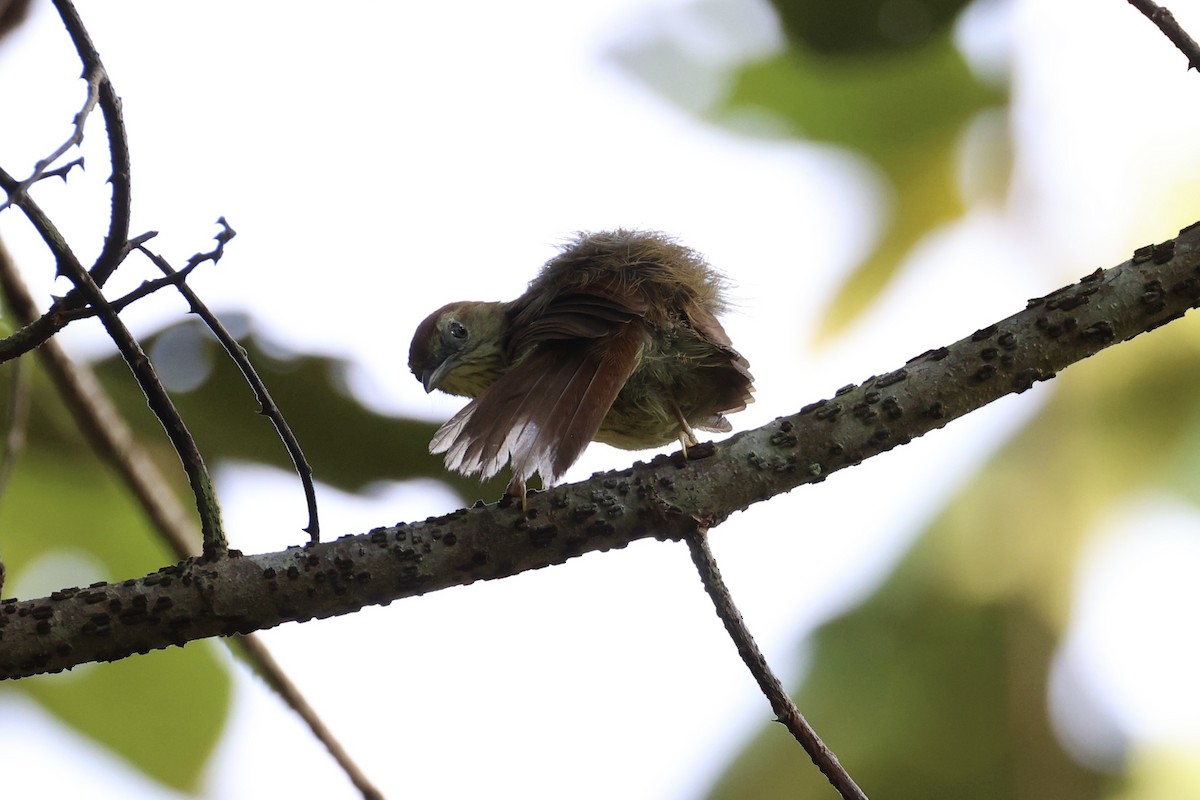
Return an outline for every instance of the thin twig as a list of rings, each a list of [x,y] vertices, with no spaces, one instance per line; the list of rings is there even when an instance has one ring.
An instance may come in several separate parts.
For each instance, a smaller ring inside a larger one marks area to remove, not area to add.
[[[98,317],[129,367],[143,392],[151,409],[164,428],[181,461],[196,500],[204,542],[203,553],[208,559],[223,556],[228,550],[213,482],[195,441],[141,346],[109,303],[92,277],[82,266],[56,227],[32,198],[27,195],[19,198],[17,203],[56,257],[59,274],[66,276],[97,311]],[[0,167],[0,188],[8,189],[17,182]]]
[[[264,678],[288,705],[305,721],[316,738],[321,741],[366,800],[382,800],[383,794],[368,779],[333,735],[269,652],[262,640],[251,635],[238,637],[248,657],[261,669]]]
[[[1176,47],[1187,57],[1189,64],[1189,69],[1200,71],[1200,46],[1179,24],[1169,10],[1149,0],[1128,0],[1129,3],[1137,9],[1159,28]]]
[[[252,365],[245,350],[206,305],[183,280],[177,280],[176,287],[188,302],[192,312],[203,320],[235,363],[254,392],[260,406],[260,413],[271,421],[291,458],[304,490],[307,503],[308,523],[304,530],[309,533],[311,543],[319,542],[319,523],[315,489],[312,478],[313,471],[304,454],[297,438],[286,422],[281,411],[271,396],[266,386]],[[218,221],[224,230],[216,237],[217,245],[211,252],[194,255],[183,269],[177,271],[161,256],[140,245],[136,248],[147,256],[167,277],[162,280],[183,277],[201,263],[211,261],[215,264],[223,254],[225,244],[236,234],[222,216]]]
[[[778,678],[770,668],[745,624],[720,573],[707,539],[707,531],[701,528],[685,538],[704,587],[713,601],[716,611],[745,663],[769,702],[778,719],[801,745],[817,766],[844,799],[866,800],[866,795],[857,785],[846,770],[805,719]]]
[[[97,285],[102,287],[129,252],[128,242],[132,200],[130,154],[120,100],[95,47],[76,9],[70,0],[54,0],[54,4],[83,64],[85,77],[98,76],[98,103],[105,122],[111,167],[112,203],[109,228],[102,250],[89,272]]]
[[[157,531],[181,561],[193,553],[198,536],[193,522],[151,457],[139,443],[91,369],[70,359],[56,341],[51,340],[36,351],[64,401],[93,448],[120,476]],[[367,799],[381,796],[330,731],[258,637],[248,634],[234,640],[257,672],[301,718]],[[0,289],[18,321],[27,321],[38,317],[38,308],[0,241]]]
[[[118,298],[109,301],[109,305],[118,313],[134,303],[168,286],[177,286],[185,281],[194,269],[206,261],[202,259],[188,264],[185,268],[163,277],[144,281],[139,287]],[[74,309],[61,311],[61,318],[67,322],[98,316],[98,310],[90,305]],[[156,236],[158,232],[148,232],[130,241],[131,248],[140,249],[145,242]]]
[[[9,190],[6,199],[0,203],[0,212],[16,204],[35,183],[49,176],[48,169],[72,147],[80,145],[84,137],[84,129],[89,116],[99,101],[101,80],[105,77],[103,67],[97,64],[96,66],[86,67],[82,77],[86,80],[88,88],[87,95],[83,106],[73,119],[73,129],[71,135],[50,154],[36,163],[32,172],[26,179],[19,181],[13,189]],[[83,164],[80,158],[65,167],[68,168],[76,164]],[[66,175],[55,170],[56,174]]]

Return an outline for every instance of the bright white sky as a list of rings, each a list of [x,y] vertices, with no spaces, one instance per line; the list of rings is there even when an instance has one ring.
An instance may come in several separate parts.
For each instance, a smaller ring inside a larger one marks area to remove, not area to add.
[[[819,307],[877,227],[871,171],[829,148],[748,140],[695,122],[626,77],[607,55],[641,30],[676,27],[681,1],[579,0],[572,2],[373,4],[243,4],[84,3],[83,14],[122,97],[133,150],[136,230],[162,230],[157,246],[178,264],[209,244],[221,214],[240,232],[219,267],[202,267],[192,284],[217,309],[248,309],[270,335],[294,347],[353,358],[352,386],[376,407],[444,420],[460,401],[424,394],[404,366],[411,330],[430,311],[448,300],[513,298],[561,240],[575,230],[620,226],[669,230],[733,278],[738,308],[725,325],[754,368],[759,401],[733,420],[737,430],[755,426],[1023,307],[1025,299],[1126,257],[1133,245],[1166,238],[1192,219],[1148,220],[1138,213],[1150,196],[1173,191],[1179,150],[1200,135],[1200,77],[1183,73],[1183,58],[1122,0],[1022,1],[977,17],[970,39],[981,54],[1011,41],[1018,79],[1016,130],[1024,142],[1012,207],[981,212],[926,244],[915,264],[857,330],[819,353],[808,346]],[[391,796],[695,797],[770,713],[711,610],[683,546],[646,542],[516,579],[452,590],[343,618],[270,630],[264,638],[371,778]],[[760,644],[788,683],[802,673],[803,636],[816,624],[871,589],[929,514],[1039,403],[1045,388],[1003,402],[907,447],[740,515],[713,534],[721,566]],[[1197,746],[1200,709],[1193,675],[1155,674],[1166,693],[1145,693],[1146,670],[1093,623],[1107,596],[1097,585],[1141,585],[1137,554],[1174,545],[1144,541],[1120,525],[1102,533],[1095,566],[1081,581],[1080,629],[1062,663],[1104,656],[1111,669],[1095,677],[1099,701],[1128,733]],[[237,666],[234,722],[209,773],[207,797],[347,796],[345,779],[292,715]],[[20,37],[0,51],[0,106],[22,123],[2,126],[1,163],[18,175],[61,140],[83,94],[77,62],[51,9],[43,2]],[[169,794],[47,718],[21,695],[0,689],[5,796],[163,797]],[[233,545],[251,553],[302,541],[303,504],[293,476],[229,466],[218,475]],[[428,485],[396,485],[366,501],[322,492],[323,527],[329,536],[447,511],[455,500]],[[736,41],[695,25],[685,31],[723,58],[770,47],[777,37],[757,0],[731,0],[741,23]],[[66,228],[96,245],[106,209],[99,120],[88,132],[93,187]],[[1144,626],[1195,627],[1175,615],[1197,603],[1191,598],[1122,591],[1122,607]],[[0,229],[39,290],[53,290],[43,252],[12,213]],[[142,332],[179,317],[182,303],[159,299],[130,308],[128,316]],[[39,592],[105,577],[78,563],[45,566]],[[1146,658],[1196,664],[1195,641],[1162,635]],[[595,445],[566,479],[629,463],[628,454]],[[993,290],[966,303],[930,303],[935,292],[969,290],[983,275]],[[80,324],[65,338],[77,353],[97,353],[98,330]],[[1200,35],[1200,0],[1177,0],[1172,10]],[[1197,548],[1174,547],[1182,575],[1200,571]],[[66,210],[67,191],[44,185],[38,199]],[[689,90],[702,97],[720,88],[699,75]],[[1154,109],[1169,109],[1170,128],[1148,123]]]

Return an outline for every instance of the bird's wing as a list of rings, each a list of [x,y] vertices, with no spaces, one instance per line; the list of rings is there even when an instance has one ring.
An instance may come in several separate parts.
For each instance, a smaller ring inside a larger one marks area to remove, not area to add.
[[[485,479],[497,473],[511,458],[514,478],[523,481],[537,471],[548,484],[558,480],[595,436],[616,397],[635,368],[647,331],[635,298],[622,297],[593,284],[588,290],[559,294],[538,308],[519,307],[514,310],[508,344],[516,365],[444,425],[430,444],[431,452],[445,452],[447,467],[469,474],[480,471]]]

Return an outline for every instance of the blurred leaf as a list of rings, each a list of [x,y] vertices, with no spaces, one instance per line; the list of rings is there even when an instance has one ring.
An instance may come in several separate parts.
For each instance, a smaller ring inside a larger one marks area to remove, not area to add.
[[[1045,408],[968,483],[931,526],[931,534],[941,539],[946,570],[967,594],[991,598],[1016,594],[1026,598],[1056,629],[1064,625],[1080,548],[1098,518],[1130,494],[1155,487],[1167,492],[1184,486],[1195,497],[1195,472],[1183,472],[1177,468],[1196,459],[1191,437],[1200,423],[1200,372],[1194,368],[1200,356],[1200,318],[1190,317],[1073,366],[1055,381],[1055,391]]]
[[[675,9],[680,25],[659,24],[657,32],[631,31],[630,40],[615,48],[615,58],[630,72],[674,102],[717,123],[745,131],[745,119],[760,119],[764,110],[793,136],[849,149],[879,171],[887,208],[879,237],[862,263],[854,268],[829,306],[819,330],[827,336],[836,334],[857,318],[888,284],[911,249],[932,231],[960,217],[966,208],[960,193],[961,143],[970,123],[983,112],[1007,104],[1007,91],[984,83],[972,72],[953,41],[950,23],[965,3],[954,0],[857,0],[850,4],[798,2],[776,3],[791,43],[785,51],[729,69],[680,32],[724,16],[709,3]],[[1011,168],[1011,152],[1006,131],[983,142],[988,152],[972,154],[985,163],[989,192],[1004,194]],[[707,97],[729,86],[721,100]],[[797,225],[797,236],[804,236],[803,222]]]
[[[800,708],[867,792],[903,797],[1054,798],[1099,797],[1112,786],[1070,762],[1051,734],[1045,706],[1046,680],[1054,650],[1066,624],[1080,549],[1098,518],[1130,494],[1152,487],[1165,491],[1182,488],[1195,500],[1196,446],[1200,432],[1200,317],[1189,317],[1069,368],[1054,384],[1056,390],[1040,413],[971,479],[938,516],[887,583],[866,604],[817,632],[813,668],[798,697]],[[784,797],[824,782],[791,739],[773,726],[747,748],[718,786],[717,797]]]
[[[947,33],[914,50],[866,59],[826,58],[795,48],[777,57],[743,67],[722,113],[728,115],[749,108],[767,109],[787,121],[796,135],[849,148],[868,160],[881,171],[891,193],[891,215],[884,223],[882,236],[866,260],[854,270],[826,312],[823,330],[832,335],[854,320],[888,283],[906,255],[928,232],[962,215],[964,208],[958,184],[959,142],[968,123],[983,110],[1005,102],[1005,93],[980,82],[972,73]]]
[[[38,676],[20,681],[19,686],[66,723],[114,751],[146,775],[177,790],[197,794],[205,767],[224,728],[232,698],[232,684],[224,664],[216,658],[211,643],[199,642],[182,649],[158,650],[109,664],[85,667],[79,675]]]
[[[824,627],[816,636],[814,666],[797,698],[799,707],[867,794],[892,800],[969,797],[973,800],[1083,800],[1100,796],[1103,780],[1073,763],[1053,740],[1046,713],[1046,674],[1055,636],[1018,601],[974,603],[940,580],[936,543],[929,541],[912,553],[888,583],[866,605]],[[834,796],[825,779],[779,725],[772,725],[741,755],[710,795],[715,798],[777,798]]]

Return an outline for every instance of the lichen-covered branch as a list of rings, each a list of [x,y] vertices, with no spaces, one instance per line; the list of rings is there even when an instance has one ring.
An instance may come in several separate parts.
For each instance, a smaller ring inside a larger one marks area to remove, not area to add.
[[[619,548],[638,538],[676,539],[717,525],[734,512],[894,448],[1008,394],[1018,393],[1107,347],[1175,320],[1200,304],[1200,223],[1183,230],[1177,239],[1139,249],[1129,261],[1029,302],[1028,307],[951,345],[923,352],[892,372],[841,389],[833,397],[719,443],[690,448],[690,458],[666,456],[535,495],[524,512],[510,502],[462,509],[447,516],[269,554],[181,562],[139,579],[62,590],[45,599],[0,601],[0,677],[11,678],[61,670],[87,661],[109,660],[206,637],[265,629],[285,622],[322,618],[478,580],[500,578],[559,563],[584,553]]]

